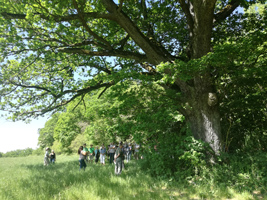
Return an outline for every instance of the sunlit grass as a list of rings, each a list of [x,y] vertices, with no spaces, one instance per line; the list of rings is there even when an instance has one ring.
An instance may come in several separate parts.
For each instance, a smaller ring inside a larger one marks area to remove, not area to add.
[[[0,200],[48,200],[52,199],[71,200],[83,200],[87,199],[100,200],[106,199],[109,200],[131,200],[135,199],[140,200],[151,200],[174,199],[189,200],[212,199],[230,199],[235,200],[264,199],[260,192],[252,194],[247,191],[238,191],[223,184],[219,185],[211,184],[205,185],[189,183],[183,180],[179,183],[175,183],[170,181],[161,181],[151,177],[142,171],[139,167],[137,161],[133,161],[126,166],[126,168],[120,176],[115,176],[114,171],[114,166],[107,164],[104,166],[92,164],[87,164],[86,171],[79,171],[78,156],[64,156],[58,155],[56,165],[43,166],[43,156],[35,156],[15,158],[0,158]]]
[[[108,164],[104,166],[92,164],[87,164],[87,167],[85,171],[79,171],[78,159],[77,156],[58,156],[56,164],[47,167],[43,166],[43,158],[39,156],[39,157],[30,156],[25,158],[1,158],[0,161],[0,199],[30,199],[28,200],[37,199],[115,199],[169,199],[169,192],[165,192],[160,190],[162,183],[153,179],[139,170],[134,161],[128,164],[127,169],[123,172],[121,176],[115,176],[114,171],[114,166]]]

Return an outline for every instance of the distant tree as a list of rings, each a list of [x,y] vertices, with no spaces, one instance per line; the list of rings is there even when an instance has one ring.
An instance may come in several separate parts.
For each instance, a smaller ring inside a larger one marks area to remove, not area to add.
[[[88,143],[87,144],[89,147],[88,141],[85,135],[84,134],[80,134],[76,136],[76,137],[71,143],[69,147],[71,149],[72,153],[76,153],[79,147],[83,145],[84,143]]]
[[[51,119],[48,120],[45,124],[44,128],[42,128],[39,130],[38,145],[42,148],[48,147],[53,145],[54,140],[54,130],[57,124],[58,120],[59,114],[54,114]]]

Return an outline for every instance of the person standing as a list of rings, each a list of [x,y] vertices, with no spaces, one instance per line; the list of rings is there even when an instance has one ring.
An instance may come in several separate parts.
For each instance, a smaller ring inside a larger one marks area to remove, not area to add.
[[[127,164],[128,163],[130,159],[130,149],[127,143],[125,143],[124,148],[124,153]]]
[[[100,164],[105,165],[105,159],[106,149],[103,143],[102,146],[100,149]]]
[[[85,161],[86,157],[86,151],[83,150],[83,146],[80,146],[79,150],[78,148],[79,162],[80,166],[79,170],[84,169],[85,171],[86,165]]]
[[[109,161],[110,158],[110,152],[109,154],[110,145],[108,145],[107,150],[108,148],[107,153],[107,157]]]
[[[122,153],[123,155],[122,151],[123,145],[122,147],[122,142],[120,142],[118,148],[116,150],[114,158],[115,162],[115,173],[116,175],[120,175],[122,171],[122,155],[123,157]]]
[[[86,143],[84,143],[83,146],[83,151],[85,151],[86,152],[85,161],[88,162],[88,157],[89,151],[87,147],[86,148]]]
[[[134,152],[135,150],[134,156],[136,160],[139,160],[139,155],[140,145],[136,143],[135,142],[134,148]]]
[[[50,154],[50,162],[54,164],[56,160],[56,155],[53,149],[52,152]]]
[[[116,145],[115,147],[114,143],[111,143],[109,149],[110,159],[110,163],[111,165],[114,161],[114,157]]]
[[[96,146],[96,148],[94,152],[95,152],[95,163],[97,164],[99,160],[100,154],[100,152],[98,146]]]
[[[130,142],[128,146],[129,150],[128,161],[132,160],[131,159],[131,156],[133,152],[131,151],[133,151],[132,144]]]
[[[46,150],[44,157],[44,166],[48,166],[49,164],[49,152],[50,148],[48,147],[47,146],[45,150]]]
[[[92,144],[91,143],[89,150],[89,163],[93,163],[94,155],[94,148]]]

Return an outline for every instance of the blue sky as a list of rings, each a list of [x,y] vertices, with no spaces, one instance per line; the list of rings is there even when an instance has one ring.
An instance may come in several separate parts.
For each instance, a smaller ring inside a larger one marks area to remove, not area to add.
[[[25,123],[20,121],[16,122],[12,122],[8,121],[3,118],[0,118],[0,152],[5,153],[9,151],[20,149],[32,148],[35,149],[37,148],[38,138],[38,130],[39,128],[43,128],[47,119],[48,118],[41,118],[37,120],[32,120],[31,124],[27,124]]]

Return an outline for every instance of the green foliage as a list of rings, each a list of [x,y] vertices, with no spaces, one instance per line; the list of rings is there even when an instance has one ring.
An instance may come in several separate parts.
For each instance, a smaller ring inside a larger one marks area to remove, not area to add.
[[[200,38],[198,34],[192,33],[192,26],[199,27],[204,31],[206,27],[190,25],[191,12],[181,4],[189,1],[121,1],[121,7],[110,1],[31,1],[18,1],[14,5],[13,1],[2,0],[0,6],[0,71],[0,109],[8,111],[12,120],[24,120],[30,117],[38,117],[52,111],[61,113],[52,117],[40,132],[39,143],[40,147],[51,146],[57,153],[72,152],[82,139],[96,144],[119,140],[136,141],[147,147],[156,144],[164,150],[171,146],[175,156],[168,157],[172,152],[168,150],[160,155],[160,165],[156,166],[158,158],[151,153],[155,175],[179,177],[180,169],[188,169],[184,176],[193,174],[205,164],[207,149],[204,144],[189,137],[184,137],[189,126],[185,122],[195,110],[190,110],[190,103],[197,104],[202,94],[216,92],[219,98],[223,143],[226,151],[266,150],[267,139],[266,110],[266,67],[267,62],[266,49],[266,7],[261,6],[259,12],[235,13],[227,12],[226,8],[236,3],[245,8],[262,1],[217,1],[209,23],[216,21],[205,45],[211,52],[197,59],[192,59],[190,53],[198,51],[200,46],[192,44]],[[203,21],[202,16],[195,13],[191,23]],[[217,21],[220,13],[226,14],[224,19]],[[168,159],[169,164],[165,166],[164,159]],[[200,8],[196,7],[190,11],[196,11]],[[217,112],[209,108],[209,112]],[[208,34],[200,33],[203,37]]]
[[[218,185],[226,189],[228,188],[234,191],[237,191],[243,194],[245,190],[249,193],[255,193],[255,195],[262,193],[266,193],[266,186],[267,182],[265,177],[266,175],[266,154],[261,152],[251,154],[249,153],[228,154],[222,155],[221,158],[223,161],[222,163],[212,167],[206,167],[201,170],[198,176],[193,177],[192,181],[197,185],[196,187],[200,185],[207,186],[202,189],[207,190],[211,189],[212,185],[214,186]],[[234,196],[232,194],[228,194],[230,199]],[[262,199],[261,195],[257,198]]]
[[[157,151],[155,151],[152,145],[148,150],[144,152],[145,158],[141,163],[143,169],[153,176],[162,178],[166,179],[171,178],[177,181],[181,181],[188,177],[190,177],[198,174],[198,172],[202,167],[207,166],[212,156],[212,151],[209,146],[205,143],[200,141],[195,140],[192,136],[183,136],[177,137],[177,133],[167,133],[162,136],[156,143],[153,144],[157,146]]]
[[[135,140],[139,143],[148,143],[151,141],[156,141],[161,134],[171,130],[178,131],[184,124],[184,118],[176,110],[175,102],[170,101],[166,104],[165,95],[172,95],[175,99],[175,95],[170,90],[168,94],[159,86],[155,84],[149,83],[144,87],[145,83],[141,85],[133,81],[125,81],[122,87],[112,89],[112,90],[105,93],[98,99],[99,93],[92,93],[84,97],[85,101],[84,104],[77,104],[78,101],[71,102],[67,108],[66,112],[61,113],[57,122],[54,137],[64,148],[69,148],[76,152],[77,147],[87,141],[96,145],[103,144],[101,143],[107,144],[113,141],[131,141]],[[78,145],[76,139],[80,142],[82,137],[84,141]]]
[[[89,144],[90,144],[85,135],[84,134],[80,134],[76,136],[76,137],[71,143],[69,147],[69,149],[70,149],[72,153],[77,153],[79,147],[83,145],[84,143]]]
[[[77,119],[73,113],[69,112],[67,113],[61,113],[60,115],[54,131],[54,138],[59,141],[60,141],[63,147],[68,147],[71,143],[74,138],[80,133],[80,128],[77,124]]]
[[[64,154],[62,153],[68,154],[72,153],[70,149],[67,147],[63,147],[62,143],[60,141],[56,140],[55,139],[55,143],[54,141],[52,148],[51,146],[51,150],[54,150],[56,154]]]
[[[177,112],[177,106],[175,102],[176,98],[179,98],[179,94],[174,93],[172,90],[166,91],[160,86],[151,82],[145,82],[140,83],[132,81],[124,81],[122,90],[121,88],[113,89],[111,93],[107,94],[108,98],[111,99],[118,97],[118,102],[115,102],[110,108],[108,117],[112,118],[116,123],[114,128],[114,132],[123,139],[126,140],[131,138],[139,143],[146,143],[151,140],[156,141],[161,134],[174,130],[177,134],[184,123],[184,117]]]
[[[250,32],[243,37],[233,37],[228,43],[216,46],[214,53],[211,57],[212,66],[214,66],[214,75],[218,77],[216,86],[220,92],[222,120],[222,130],[224,134],[224,143],[226,150],[235,151],[253,151],[266,149],[266,135],[267,127],[265,122],[267,116],[266,103],[267,73],[266,44],[267,33],[262,26],[252,26]],[[257,16],[253,15],[251,16],[255,21]]]
[[[59,114],[54,114],[51,119],[50,119],[45,123],[45,127],[39,130],[38,145],[40,145],[41,148],[44,148],[48,146],[52,146],[55,139],[54,138],[54,130],[58,121]]]
[[[44,155],[44,148],[40,147],[35,150],[33,150],[32,154],[33,156],[37,156]]]

